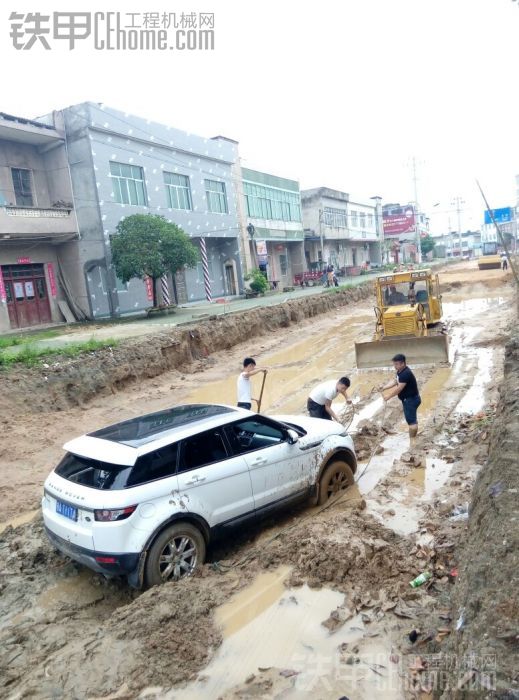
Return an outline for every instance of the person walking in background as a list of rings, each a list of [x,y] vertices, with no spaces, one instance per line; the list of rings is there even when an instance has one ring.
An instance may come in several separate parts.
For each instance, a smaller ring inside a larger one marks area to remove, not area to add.
[[[237,385],[238,407],[250,410],[252,405],[252,400],[256,400],[251,398],[251,386],[250,377],[254,375],[262,372],[266,374],[268,370],[265,368],[258,368],[254,359],[250,357],[246,357],[243,362],[243,369],[237,380]]]
[[[421,403],[421,399],[419,393],[416,379],[413,373],[406,363],[406,357],[402,354],[397,354],[392,359],[393,364],[396,371],[396,378],[385,385],[378,388],[382,391],[391,390],[384,394],[384,401],[388,401],[392,397],[397,396],[401,400],[405,419],[409,428],[410,446],[412,447],[418,432],[417,414],[417,410]]]
[[[341,377],[338,381],[332,380],[324,382],[318,385],[311,391],[307,400],[307,408],[311,417],[332,420],[340,422],[337,416],[331,406],[332,402],[339,394],[343,395],[347,403],[351,404],[352,402],[347,395],[347,391],[350,386],[350,381],[348,377]]]
[[[508,267],[508,262],[507,258],[506,253],[503,252],[501,255],[502,269],[506,271]]]

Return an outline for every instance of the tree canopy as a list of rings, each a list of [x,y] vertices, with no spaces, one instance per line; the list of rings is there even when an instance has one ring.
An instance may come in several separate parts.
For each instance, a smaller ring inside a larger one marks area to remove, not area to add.
[[[117,275],[124,283],[133,278],[152,278],[153,286],[154,306],[156,306],[156,281],[169,272],[174,274],[185,266],[194,267],[198,261],[198,250],[189,237],[179,226],[166,220],[163,216],[147,214],[135,214],[120,221],[116,228],[116,234],[111,237],[112,261]]]
[[[433,237],[428,235],[420,239],[421,252],[424,256],[428,253],[433,250],[436,244]]]

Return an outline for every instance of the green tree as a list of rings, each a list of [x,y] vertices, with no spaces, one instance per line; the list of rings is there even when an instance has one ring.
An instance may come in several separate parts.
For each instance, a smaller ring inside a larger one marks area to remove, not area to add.
[[[153,281],[153,306],[157,307],[157,281],[167,272],[175,273],[185,266],[194,267],[198,260],[198,251],[184,231],[176,224],[168,222],[163,216],[147,214],[135,214],[121,220],[116,228],[117,233],[111,236],[112,261],[117,275],[124,283],[132,279],[150,277]]]
[[[428,253],[433,250],[436,244],[433,238],[429,235],[423,237],[420,242],[422,254],[424,257]]]
[[[257,268],[253,268],[244,278],[246,281],[250,281],[250,289],[258,294],[264,294],[269,286],[268,282],[265,276],[261,270]]]

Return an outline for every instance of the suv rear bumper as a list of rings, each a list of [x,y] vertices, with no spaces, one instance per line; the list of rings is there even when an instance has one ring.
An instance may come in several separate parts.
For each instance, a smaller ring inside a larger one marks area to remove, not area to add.
[[[46,525],[45,527],[46,533],[52,544],[61,552],[72,559],[96,572],[109,577],[120,576],[130,576],[136,573],[139,567],[140,553],[131,553],[121,554],[92,551],[71,543],[52,532]],[[113,559],[113,562],[99,561],[99,558],[108,559]]]

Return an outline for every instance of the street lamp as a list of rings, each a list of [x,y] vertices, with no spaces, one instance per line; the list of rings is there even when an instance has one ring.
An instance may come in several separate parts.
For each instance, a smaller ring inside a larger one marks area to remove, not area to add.
[[[252,248],[252,261],[255,268],[258,268],[258,264],[256,247],[254,243],[255,228],[253,224],[249,223],[247,227],[247,231],[250,239],[250,248]]]

